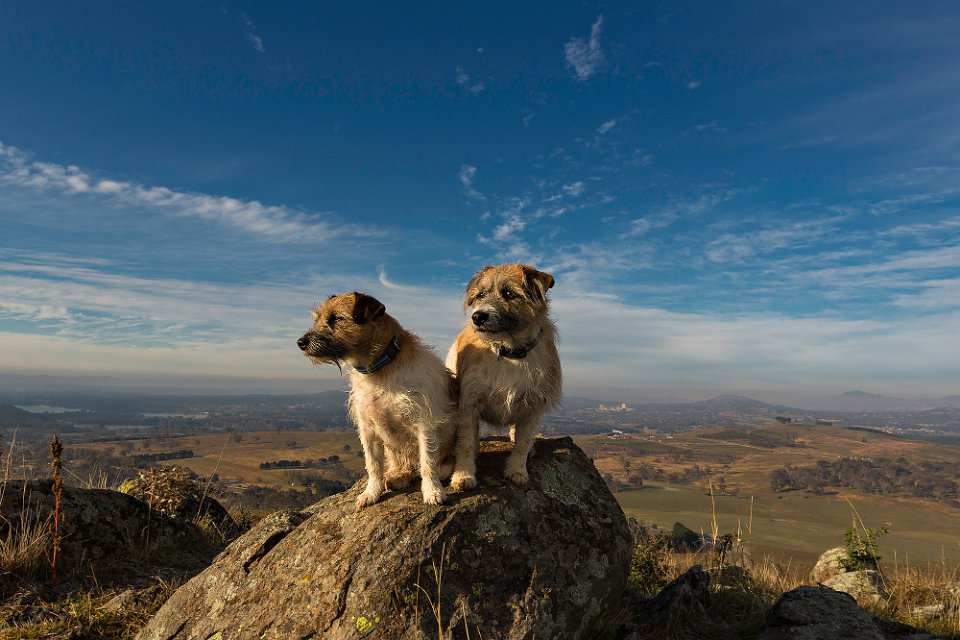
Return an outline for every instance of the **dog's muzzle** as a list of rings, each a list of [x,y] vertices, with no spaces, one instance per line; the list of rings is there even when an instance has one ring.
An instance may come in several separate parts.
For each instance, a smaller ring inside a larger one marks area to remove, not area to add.
[[[304,354],[310,357],[317,358],[342,358],[347,354],[348,350],[344,345],[332,339],[316,333],[307,332],[297,340],[297,345]]]
[[[494,333],[504,331],[508,331],[514,327],[516,323],[515,319],[509,316],[502,315],[494,310],[488,309],[476,309],[471,315],[471,320],[474,326],[478,331]]]

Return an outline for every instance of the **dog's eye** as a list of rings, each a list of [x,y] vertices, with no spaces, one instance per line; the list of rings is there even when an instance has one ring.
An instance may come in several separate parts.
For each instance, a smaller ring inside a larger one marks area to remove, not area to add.
[[[336,314],[332,314],[328,317],[327,322],[328,327],[333,327],[339,319],[339,318]]]
[[[500,293],[503,299],[507,300],[511,300],[517,297],[516,293],[509,289],[503,288]]]

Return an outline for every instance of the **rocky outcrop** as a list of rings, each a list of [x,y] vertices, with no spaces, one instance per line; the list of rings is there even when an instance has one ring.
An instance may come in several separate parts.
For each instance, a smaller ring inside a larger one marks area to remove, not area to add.
[[[60,529],[61,545],[58,561],[59,573],[64,576],[70,571],[101,567],[126,561],[141,562],[148,556],[163,549],[174,550],[181,556],[187,556],[205,545],[205,539],[199,528],[192,524],[179,521],[152,510],[143,501],[113,490],[66,487],[62,489],[61,506],[62,519]],[[22,529],[24,522],[44,523],[49,526],[56,505],[51,480],[24,483],[13,480],[6,485],[0,505],[0,535],[6,535],[9,528]]]
[[[334,639],[369,636],[386,639],[473,637],[504,639],[591,638],[613,620],[627,576],[632,543],[623,513],[589,459],[569,438],[538,440],[529,464],[530,485],[520,490],[502,478],[509,443],[483,441],[478,459],[479,487],[469,492],[452,494],[444,506],[424,505],[418,492],[390,493],[379,503],[357,512],[353,504],[363,485],[325,499],[301,513],[275,513],[239,538],[204,571],[178,590],[138,635],[138,640],[267,637]]]

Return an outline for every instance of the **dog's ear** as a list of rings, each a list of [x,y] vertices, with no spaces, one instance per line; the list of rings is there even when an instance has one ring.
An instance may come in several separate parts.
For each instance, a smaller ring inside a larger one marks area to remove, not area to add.
[[[479,285],[480,281],[486,272],[493,268],[492,266],[486,266],[479,270],[467,285],[466,289],[465,306],[470,307],[473,302],[473,294]]]
[[[358,292],[354,292],[355,298],[354,306],[352,312],[352,316],[355,323],[360,325],[365,324],[381,316],[385,313],[385,306],[374,297]]]
[[[553,287],[555,283],[554,278],[549,274],[540,271],[528,265],[521,265],[523,271],[528,289],[537,294],[540,298],[544,298],[547,290]]]

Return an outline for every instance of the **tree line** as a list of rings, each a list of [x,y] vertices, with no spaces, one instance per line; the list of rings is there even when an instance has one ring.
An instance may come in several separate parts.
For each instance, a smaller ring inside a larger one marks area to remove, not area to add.
[[[315,468],[324,466],[330,464],[338,463],[340,460],[340,456],[335,454],[328,457],[322,457],[318,459],[309,459],[302,461],[298,459],[261,462],[258,467],[262,470],[298,468]]]
[[[191,458],[195,456],[193,450],[177,450],[177,451],[142,454],[138,454],[131,456],[132,465],[139,466],[160,461],[180,459]]]
[[[852,488],[867,494],[898,494],[951,503],[960,508],[960,463],[938,461],[930,462],[910,463],[903,456],[894,460],[886,458],[840,458],[834,461],[820,460],[812,467],[794,467],[788,464],[770,473],[770,489],[775,492],[804,489],[821,495],[828,487]]]

